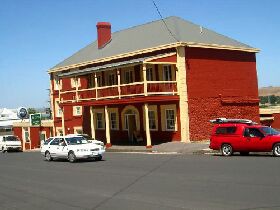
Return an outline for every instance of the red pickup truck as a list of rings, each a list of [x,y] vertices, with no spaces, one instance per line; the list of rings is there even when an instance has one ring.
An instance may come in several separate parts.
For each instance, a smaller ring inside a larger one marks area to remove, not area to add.
[[[236,152],[240,152],[241,155],[247,155],[251,152],[270,152],[272,151],[275,156],[280,156],[280,132],[270,127],[259,125],[254,123],[250,120],[239,119],[235,119],[217,118],[217,119],[209,121],[215,124],[211,135],[209,148],[216,150],[221,150],[223,156],[229,156]]]

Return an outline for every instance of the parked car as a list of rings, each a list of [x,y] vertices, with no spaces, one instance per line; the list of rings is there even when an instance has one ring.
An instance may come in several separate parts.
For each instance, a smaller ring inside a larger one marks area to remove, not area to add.
[[[90,143],[85,138],[78,136],[59,136],[55,137],[51,137],[52,139],[47,143],[43,145],[42,144],[41,153],[44,156],[47,161],[51,161],[55,158],[64,159],[68,159],[70,163],[71,162],[74,162],[78,159],[89,159],[102,160],[103,155],[105,151],[105,150],[102,146]]]
[[[216,150],[221,150],[223,156],[229,156],[236,152],[240,152],[241,155],[247,155],[251,152],[272,152],[275,156],[280,157],[280,132],[270,127],[259,125],[255,123],[250,120],[238,119],[233,119],[219,118],[209,121],[215,124],[211,135],[209,148]]]
[[[5,136],[0,136],[0,148],[3,153],[7,151],[22,151],[22,147],[21,142],[18,137],[11,135],[3,135]]]
[[[69,134],[66,136],[77,136],[85,138],[87,141],[88,139],[88,142],[98,145],[102,146],[105,150],[104,142],[103,144],[103,142],[99,140],[93,139],[89,136],[86,134]]]

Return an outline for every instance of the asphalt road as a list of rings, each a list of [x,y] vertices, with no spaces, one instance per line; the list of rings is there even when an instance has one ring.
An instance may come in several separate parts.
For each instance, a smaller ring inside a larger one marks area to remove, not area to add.
[[[203,155],[163,155],[107,153],[103,162],[80,162],[72,164],[65,161],[45,162],[38,152],[30,152],[28,153],[12,153],[0,154],[0,209],[61,209],[143,209],[265,209],[280,209],[280,201],[279,197],[280,187],[280,158],[268,156],[251,156],[247,157],[235,156],[227,158],[219,156]]]

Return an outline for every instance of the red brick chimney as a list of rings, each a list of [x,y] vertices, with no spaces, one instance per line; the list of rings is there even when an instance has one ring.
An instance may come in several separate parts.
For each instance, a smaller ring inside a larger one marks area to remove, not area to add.
[[[97,35],[98,45],[98,49],[100,49],[104,47],[105,47],[105,45],[111,41],[111,24],[108,22],[98,22],[96,26],[97,28]]]

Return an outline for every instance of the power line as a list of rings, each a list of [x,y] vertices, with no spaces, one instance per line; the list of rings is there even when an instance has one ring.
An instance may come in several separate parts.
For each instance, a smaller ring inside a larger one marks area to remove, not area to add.
[[[179,42],[179,41],[172,32],[167,25],[160,12],[159,9],[156,4],[154,0],[152,0],[153,3],[157,11],[157,13],[158,13],[166,28],[171,36],[178,42]]]

